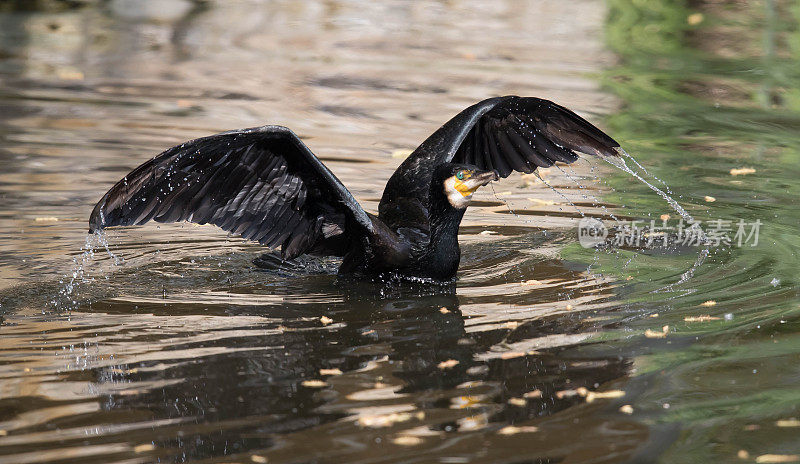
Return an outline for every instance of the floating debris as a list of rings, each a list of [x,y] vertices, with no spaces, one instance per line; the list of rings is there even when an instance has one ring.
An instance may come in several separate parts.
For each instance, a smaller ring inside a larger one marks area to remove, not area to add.
[[[56,217],[36,217],[35,220],[35,222],[57,222],[60,220]]]
[[[524,398],[541,398],[543,394],[542,391],[537,389],[538,390],[533,390],[524,394],[523,395]]]
[[[555,395],[558,399],[562,399],[574,397],[579,395],[579,394],[578,390],[574,389],[569,389],[565,390],[557,391]]]
[[[665,338],[669,331],[669,326],[665,324],[660,332],[649,329],[646,330],[644,334],[646,338]]]
[[[458,428],[459,431],[470,431],[477,430],[485,428],[488,424],[488,416],[484,413],[483,413],[472,416],[465,417],[457,420]]]
[[[113,368],[109,371],[113,374],[124,375],[135,374],[139,372],[138,368],[125,369],[117,368]],[[30,370],[29,368],[25,368],[26,373],[27,372],[31,371]]]
[[[501,435],[512,435],[520,433],[531,433],[538,432],[539,428],[535,426],[514,426],[510,425],[504,427],[500,429],[497,433]]]
[[[698,316],[690,316],[684,317],[684,321],[687,322],[706,322],[716,320],[722,320],[720,319],[722,318],[713,316],[707,315],[702,315]]]
[[[696,26],[702,23],[704,19],[704,15],[701,13],[694,13],[687,16],[687,24],[691,26]]]
[[[136,445],[132,450],[136,453],[142,453],[154,450],[155,446],[151,443],[148,443],[144,444]]]
[[[717,304],[715,300],[708,300],[704,302],[699,306],[709,307],[714,306]]]
[[[756,170],[752,168],[746,167],[744,168],[734,168],[730,170],[730,175],[734,176],[751,174],[756,172]]]
[[[800,461],[800,455],[788,455],[768,454],[757,456],[755,461],[756,463],[765,464],[791,463]]]
[[[516,397],[512,398],[511,398],[506,402],[509,404],[513,406],[521,407],[525,407],[527,404],[526,400],[522,398]]]
[[[413,436],[404,435],[396,437],[391,440],[394,444],[402,446],[415,446],[419,445],[424,442],[421,438]]]
[[[536,186],[537,182],[540,178],[540,176],[546,176],[550,174],[550,170],[548,169],[538,168],[535,173],[526,174],[522,174],[520,177],[526,187]],[[537,177],[537,173],[539,174]]]
[[[450,310],[445,307],[441,307],[439,310],[439,312],[443,314],[447,314],[451,312]]]
[[[485,365],[479,365],[471,367],[465,372],[469,375],[475,376],[478,375],[484,375],[489,372],[489,367]]]
[[[450,369],[454,367],[460,363],[458,360],[452,359],[448,359],[450,360],[443,361],[439,363],[437,367],[442,370],[446,369]]]
[[[634,410],[634,408],[630,405],[627,404],[620,407],[619,410],[622,413],[629,415],[633,414]]]
[[[319,319],[323,326],[326,326],[332,323],[333,321],[332,319],[326,316],[321,316]]]
[[[716,201],[716,198],[711,196],[705,196],[704,199],[707,202],[711,203]]]
[[[425,418],[425,413],[420,411],[415,413],[404,412],[387,414],[381,415],[363,416],[358,419],[358,424],[363,427],[377,428],[388,427],[397,423],[406,422],[415,419],[421,420]]]
[[[524,352],[506,352],[502,354],[501,354],[500,358],[504,360],[512,359],[524,356],[527,354]],[[532,355],[536,352],[531,352]]]
[[[655,313],[648,316],[651,318],[657,318],[659,317],[659,313]]]
[[[493,235],[497,235],[497,232],[490,230],[484,230],[479,233],[479,235],[485,235],[483,236]]]
[[[465,396],[460,396],[452,398],[450,408],[453,409],[459,409],[472,408],[483,404],[485,397],[481,396],[473,396],[467,395]]]
[[[800,427],[800,421],[796,418],[792,418],[788,419],[780,420],[776,421],[776,425],[779,427]]]
[[[661,220],[666,222],[667,221],[672,217],[668,214],[662,214],[660,217]]]
[[[313,380],[306,380],[301,383],[302,386],[309,388],[323,388],[328,386],[328,384],[324,381],[316,379],[311,379]]]
[[[71,69],[58,69],[57,74],[58,78],[62,80],[84,80],[84,76],[85,77],[83,72]]]
[[[750,455],[748,451],[742,449],[737,452],[737,456],[740,460],[741,459],[745,460],[750,458]]]
[[[257,455],[252,455],[251,457],[251,461],[258,464],[264,464],[268,462],[268,460],[265,456]]]
[[[597,392],[589,392],[586,397],[587,404],[599,399],[610,399],[619,398],[625,396],[625,392],[621,390],[609,390],[611,391]]]
[[[327,375],[331,376],[336,375],[342,375],[343,373],[340,369],[336,368],[331,368],[329,369],[323,368],[319,371],[320,375]]]
[[[573,305],[569,304],[568,303],[565,307],[567,311],[571,311],[573,309]]]

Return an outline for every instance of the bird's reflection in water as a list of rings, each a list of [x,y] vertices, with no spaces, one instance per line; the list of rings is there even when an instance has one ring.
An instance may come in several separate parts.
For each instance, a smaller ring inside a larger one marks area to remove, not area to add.
[[[587,447],[595,439],[600,447],[611,433],[615,447],[632,448],[643,439],[644,429],[627,422],[621,429],[615,424],[580,424],[558,413],[571,407],[592,408],[578,392],[582,386],[590,390],[626,375],[630,361],[618,358],[581,358],[563,354],[560,349],[487,356],[501,342],[537,336],[537,321],[530,321],[509,337],[509,329],[466,330],[455,285],[429,287],[396,283],[391,285],[345,280],[326,274],[309,277],[308,287],[325,294],[324,303],[292,302],[276,305],[238,307],[236,317],[257,315],[267,323],[254,327],[243,326],[218,332],[184,327],[192,335],[176,345],[174,349],[198,352],[197,358],[176,362],[170,361],[169,346],[151,360],[97,371],[98,382],[129,382],[129,390],[107,396],[103,408],[108,420],[157,424],[154,455],[184,459],[245,456],[254,450],[276,462],[314,460],[331,452],[331,461],[377,458],[381,455],[371,445],[382,442],[397,449],[436,448],[443,457],[452,452],[445,443],[467,437],[480,441],[493,455],[492,440],[506,443],[518,434],[542,440],[542,457],[554,462],[581,447],[564,440],[564,427],[597,436],[585,441]],[[94,303],[94,311],[127,312],[119,300]],[[192,305],[198,315],[209,314],[209,304]],[[141,430],[141,440],[154,441],[151,428]],[[181,334],[138,334],[142,337],[162,338]],[[293,270],[276,268],[266,272],[275,276]],[[168,303],[159,310],[166,316],[173,310]],[[311,439],[319,445],[308,448]]]

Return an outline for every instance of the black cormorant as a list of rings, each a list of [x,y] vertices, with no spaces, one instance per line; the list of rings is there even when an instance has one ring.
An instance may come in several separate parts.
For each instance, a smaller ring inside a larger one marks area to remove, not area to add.
[[[538,167],[551,167],[555,162],[572,163],[579,157],[574,152],[617,157],[617,142],[577,114],[548,100],[530,97],[505,96],[487,99],[463,110],[431,135],[399,166],[387,183],[376,215],[366,212],[347,189],[290,129],[279,126],[267,126],[226,132],[193,140],[169,149],[130,172],[104,195],[90,215],[90,232],[110,226],[143,224],[151,219],[160,222],[189,221],[200,224],[211,223],[227,231],[274,248],[280,247],[283,259],[292,259],[304,253],[344,257],[338,273],[380,277],[394,276],[449,280],[454,278],[461,257],[457,237],[460,222],[475,190],[514,171],[531,173]]]

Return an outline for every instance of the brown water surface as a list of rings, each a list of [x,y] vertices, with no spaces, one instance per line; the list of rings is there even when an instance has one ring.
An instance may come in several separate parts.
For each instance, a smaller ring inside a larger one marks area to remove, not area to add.
[[[617,104],[587,76],[613,61],[599,41],[605,5],[598,1],[410,2],[330,1],[270,2],[111,1],[0,3],[0,312],[0,463],[89,462],[621,462],[654,441],[651,427],[618,411],[622,398],[587,400],[587,390],[612,391],[624,385],[633,361],[624,355],[575,352],[613,322],[605,313],[617,302],[615,281],[587,274],[586,265],[559,259],[559,249],[574,241],[572,227],[581,213],[539,181],[517,176],[483,192],[462,223],[463,256],[457,285],[442,288],[394,287],[337,280],[335,262],[306,260],[259,271],[250,262],[264,250],[211,227],[154,224],[109,232],[109,242],[118,262],[101,248],[82,255],[89,211],[102,194],[127,171],[169,146],[221,130],[277,123],[295,130],[370,211],[375,211],[384,183],[405,154],[461,108],[491,95],[516,94],[552,98],[597,122]],[[586,214],[605,215],[592,199],[601,189],[581,190],[558,169],[542,174]],[[587,163],[574,172],[587,185],[597,184]]]

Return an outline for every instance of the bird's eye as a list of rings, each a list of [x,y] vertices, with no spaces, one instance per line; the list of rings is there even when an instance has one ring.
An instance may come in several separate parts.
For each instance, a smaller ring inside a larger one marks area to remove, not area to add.
[[[459,180],[463,180],[465,175],[464,172],[465,171],[458,171],[456,174],[456,178]]]

